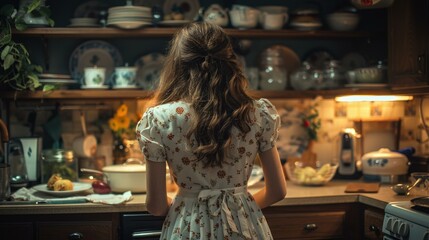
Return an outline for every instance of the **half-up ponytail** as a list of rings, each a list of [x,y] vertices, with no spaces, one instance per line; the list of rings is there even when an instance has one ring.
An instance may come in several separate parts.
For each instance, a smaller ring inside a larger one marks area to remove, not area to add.
[[[195,117],[187,135],[190,140],[194,136],[198,146],[193,150],[199,160],[204,162],[205,166],[221,166],[231,140],[231,128],[236,127],[244,134],[250,131],[250,113],[253,109],[253,99],[246,94],[245,89],[247,82],[231,46],[230,39],[220,26],[204,22],[202,23],[191,23],[180,30],[172,40],[169,52],[163,70],[157,95],[157,103],[160,104],[174,101],[183,100],[190,103],[195,112]]]

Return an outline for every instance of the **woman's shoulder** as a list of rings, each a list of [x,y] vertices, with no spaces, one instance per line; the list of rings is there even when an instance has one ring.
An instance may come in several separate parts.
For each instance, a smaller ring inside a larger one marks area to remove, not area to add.
[[[259,112],[259,115],[271,118],[274,120],[278,117],[278,113],[276,108],[269,100],[264,98],[261,98],[254,101],[256,111]]]
[[[158,105],[150,107],[146,110],[146,113],[149,113],[157,116],[168,115],[172,113],[179,113],[179,114],[185,111],[189,111],[190,107],[188,103],[181,101],[173,101],[175,102],[171,102]]]

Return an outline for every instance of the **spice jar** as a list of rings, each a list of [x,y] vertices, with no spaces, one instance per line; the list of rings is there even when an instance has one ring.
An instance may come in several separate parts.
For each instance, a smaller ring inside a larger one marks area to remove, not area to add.
[[[59,174],[62,178],[67,179],[73,182],[78,181],[78,162],[76,157],[73,152],[74,151],[69,150],[59,149],[49,149],[47,150],[43,150],[42,155],[42,180],[41,178],[42,183],[46,183],[53,174]]]

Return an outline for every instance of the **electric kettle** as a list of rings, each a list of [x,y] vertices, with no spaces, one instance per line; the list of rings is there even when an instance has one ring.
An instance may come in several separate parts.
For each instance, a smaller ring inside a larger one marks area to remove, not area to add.
[[[361,177],[361,163],[360,156],[361,158],[360,143],[360,135],[356,132],[354,128],[346,128],[340,132],[338,143],[338,155],[339,167],[337,171],[337,178],[341,178],[352,179]]]
[[[8,159],[10,166],[10,184],[11,188],[15,188],[26,187],[29,181],[23,148],[21,141],[17,137],[9,140],[7,155],[8,153]]]

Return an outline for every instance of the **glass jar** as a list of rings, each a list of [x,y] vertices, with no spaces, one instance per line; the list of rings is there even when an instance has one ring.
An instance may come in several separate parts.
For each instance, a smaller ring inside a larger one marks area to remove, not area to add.
[[[340,65],[338,61],[336,60],[331,60],[327,62],[324,70],[323,77],[324,78],[323,83],[324,89],[332,89],[337,88],[343,84],[344,82],[344,75]]]
[[[314,79],[312,75],[312,68],[310,64],[306,61],[304,61],[301,66],[298,70],[291,74],[290,79],[290,83],[292,88],[296,90],[307,90],[313,87],[314,87]]]
[[[78,162],[76,157],[71,150],[57,149],[49,149],[47,150],[43,150],[42,155],[42,180],[41,178],[42,183],[46,183],[53,174],[59,174],[63,179],[67,179],[73,182],[78,181]]]
[[[284,58],[280,54],[277,50],[269,49],[262,55],[262,59],[260,69],[260,74],[259,85],[262,90],[277,90],[281,91],[286,89],[287,85],[287,71]]]

